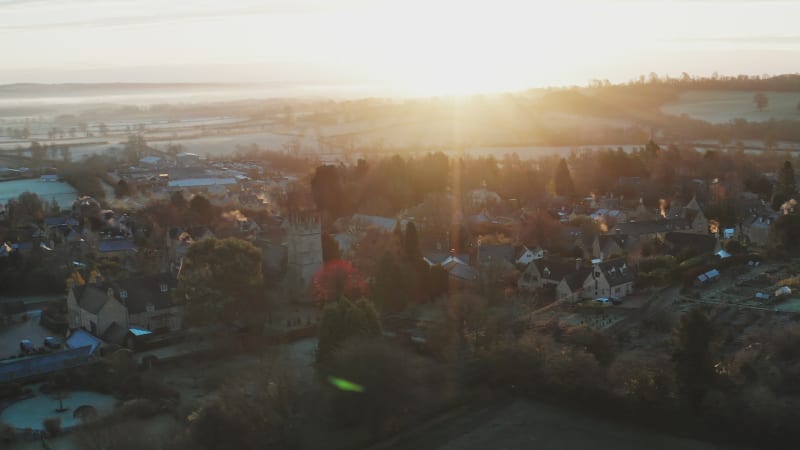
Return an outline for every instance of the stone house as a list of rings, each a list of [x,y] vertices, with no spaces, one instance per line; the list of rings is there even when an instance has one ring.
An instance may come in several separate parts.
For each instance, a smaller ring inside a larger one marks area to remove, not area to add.
[[[633,271],[627,264],[624,258],[595,263],[590,272],[583,282],[583,298],[594,298],[600,296],[608,296],[623,297],[633,292],[633,287],[635,276]]]
[[[593,241],[591,254],[593,259],[605,259],[613,255],[618,255],[626,252],[631,248],[633,240],[626,234],[607,234],[603,235],[597,235]]]
[[[591,269],[587,267],[581,267],[581,268],[565,276],[559,283],[556,288],[556,298],[560,300],[566,300],[575,302],[581,299],[584,286],[584,282],[590,274]]]
[[[522,291],[526,291],[531,292],[544,287],[549,286],[557,287],[566,276],[579,270],[581,266],[581,259],[576,260],[553,258],[538,259],[529,264],[520,276],[518,280],[518,288]]]
[[[97,336],[103,335],[113,323],[127,323],[127,309],[115,296],[112,288],[101,285],[84,285],[82,286],[74,286],[68,293],[67,299],[68,319],[70,329],[82,328]]]
[[[177,280],[173,274],[165,273],[109,283],[88,284],[80,286],[74,286],[69,290],[67,298],[68,320],[70,329],[84,328],[97,336],[102,336],[114,323],[125,328],[137,327],[155,332],[167,332],[181,330],[183,323],[183,306],[173,303],[172,292],[177,286]]]

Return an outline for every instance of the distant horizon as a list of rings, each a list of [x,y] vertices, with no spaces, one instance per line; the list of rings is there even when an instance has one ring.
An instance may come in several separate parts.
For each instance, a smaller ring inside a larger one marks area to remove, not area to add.
[[[33,82],[29,81],[4,83],[0,82],[0,97],[30,96],[35,97],[46,96],[62,88],[77,87],[86,89],[68,93],[58,93],[66,97],[77,97],[91,93],[91,89],[125,90],[171,88],[179,89],[204,88],[224,88],[237,89],[270,88],[275,89],[288,88],[317,88],[317,92],[322,92],[326,88],[347,87],[364,89],[364,95],[375,97],[423,98],[441,96],[496,95],[500,94],[541,90],[580,88],[587,87],[591,80],[578,84],[548,85],[539,86],[529,85],[514,89],[495,91],[476,91],[457,93],[424,93],[418,94],[393,92],[389,88],[381,95],[381,89],[386,85],[330,80],[272,80],[268,81],[100,81]],[[687,74],[694,79],[710,79],[714,75],[724,78],[743,76],[769,78],[787,76],[800,76],[800,72],[792,72],[768,74],[715,73],[709,74]],[[622,81],[610,81],[612,85],[620,85],[634,82],[643,76],[647,78],[650,74],[641,73]],[[656,74],[662,77],[680,78],[680,74]],[[44,92],[35,92],[35,88],[42,88]]]
[[[690,1],[570,0],[547,4],[501,0],[214,0],[199,2],[164,2],[153,0],[109,0],[100,6],[96,0],[0,0],[0,53],[4,57],[0,83],[214,82],[233,83],[271,82],[328,83],[381,86],[392,95],[410,96],[506,92],[539,87],[585,85],[590,79],[607,79],[617,84],[649,72],[679,76],[681,71],[704,75],[713,73],[754,74],[797,72],[800,59],[800,37],[794,19],[800,16],[800,2],[785,0]]]

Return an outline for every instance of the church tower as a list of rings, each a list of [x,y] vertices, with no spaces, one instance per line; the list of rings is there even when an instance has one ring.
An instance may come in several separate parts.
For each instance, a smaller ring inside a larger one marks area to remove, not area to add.
[[[315,213],[294,213],[288,218],[287,247],[287,288],[292,299],[299,300],[309,299],[308,290],[315,274],[321,269],[323,264],[321,232],[321,220],[319,215]]]

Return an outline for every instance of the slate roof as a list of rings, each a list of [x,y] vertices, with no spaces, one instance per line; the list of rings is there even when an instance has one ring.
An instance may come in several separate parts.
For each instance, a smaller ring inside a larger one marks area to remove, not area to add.
[[[101,286],[96,286],[87,284],[82,286],[76,286],[72,288],[78,304],[81,308],[92,314],[97,314],[108,301],[107,291]]]
[[[112,322],[112,323],[103,334],[101,337],[103,341],[113,344],[122,345],[124,344],[125,338],[128,334],[128,329],[120,325],[116,322]]]
[[[74,226],[80,224],[77,220],[71,217],[60,217],[48,217],[44,219],[44,223],[47,227],[70,226]]]
[[[104,343],[101,339],[94,336],[88,332],[82,329],[77,329],[72,331],[71,335],[66,340],[66,344],[69,348],[74,349],[86,347],[90,347],[89,353],[92,353],[99,346]]]
[[[169,273],[163,273],[148,276],[124,280],[114,283],[110,286],[114,291],[115,297],[123,302],[130,313],[135,314],[145,312],[148,304],[152,304],[156,310],[169,308],[173,306],[172,295],[171,290],[177,288],[178,283],[176,277]],[[120,290],[127,290],[127,298],[123,298],[120,294]],[[161,290],[162,284],[166,286],[166,293]]]
[[[611,287],[631,282],[635,280],[635,275],[632,269],[627,265],[627,261],[623,258],[619,258],[617,259],[611,260],[599,263],[598,266],[605,276]]]
[[[584,282],[591,273],[591,268],[583,267],[582,268],[564,277],[564,280],[572,292],[574,292],[582,288]]]
[[[102,253],[124,251],[136,251],[136,247],[133,241],[129,239],[104,239],[97,242],[98,251]]]
[[[428,253],[424,255],[424,260],[431,266],[437,265],[441,265],[445,266],[450,261],[452,261],[452,257],[456,258],[465,264],[469,264],[470,259],[468,254],[464,253],[451,255],[450,253]]]
[[[605,250],[614,242],[620,249],[626,249],[630,241],[630,237],[626,234],[607,234],[603,235],[597,235],[598,240],[599,248],[601,252]]]
[[[173,274],[165,273],[97,285],[89,284],[72,288],[80,307],[93,314],[97,314],[103,306],[108,301],[107,290],[112,289],[115,298],[125,305],[129,313],[136,314],[145,312],[148,304],[152,304],[156,310],[169,308],[173,306],[171,290],[177,288],[177,279]],[[166,292],[161,291],[162,284],[166,285]],[[126,291],[126,296],[120,295],[122,290]]]
[[[478,272],[472,267],[465,264],[457,263],[451,266],[448,270],[448,273],[452,276],[459,279],[467,281],[478,281]]]
[[[427,263],[432,266],[441,264],[450,256],[449,253],[429,253],[424,255],[424,258]]]
[[[502,244],[498,245],[480,245],[477,252],[478,264],[485,265],[495,262],[502,261],[513,263],[515,253],[513,245],[509,244]]]
[[[387,231],[393,231],[397,223],[397,219],[387,217],[375,216],[360,214],[354,214],[352,217],[353,222],[355,222],[364,226],[372,226],[383,229]],[[401,224],[405,222],[407,221],[401,221]]]
[[[692,249],[697,251],[699,254],[712,253],[716,247],[716,240],[713,236],[700,234],[677,232],[668,232],[665,236],[665,241],[672,245],[674,250]]]
[[[566,259],[544,258],[533,261],[533,263],[543,278],[551,280],[561,280],[566,276],[576,271],[576,264],[574,260]],[[545,275],[545,269],[549,269],[549,275]]]
[[[682,218],[664,219],[633,222],[620,223],[615,226],[615,234],[627,234],[633,236],[637,236],[649,234],[664,233],[670,231],[677,231],[690,229],[689,222]]]
[[[190,187],[197,187],[234,185],[239,182],[234,178],[190,178],[188,179],[172,180],[168,182],[168,187],[172,188],[177,187],[177,188]]]

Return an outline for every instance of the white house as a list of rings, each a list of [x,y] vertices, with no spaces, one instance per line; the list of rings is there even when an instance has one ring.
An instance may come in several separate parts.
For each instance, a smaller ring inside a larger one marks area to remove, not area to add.
[[[516,260],[516,264],[520,264],[526,266],[535,260],[544,258],[544,250],[539,246],[535,247],[534,249],[530,249],[523,245],[518,251]]]

